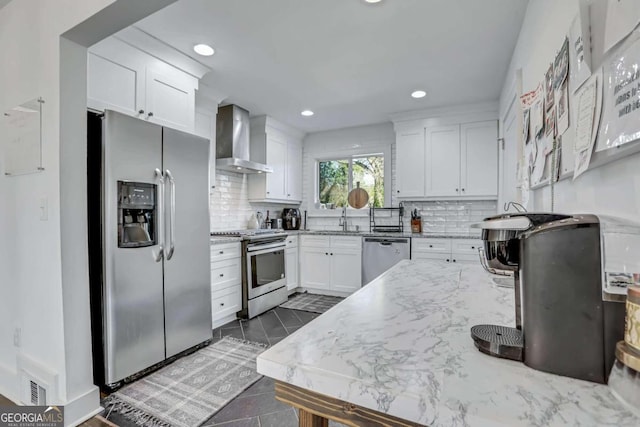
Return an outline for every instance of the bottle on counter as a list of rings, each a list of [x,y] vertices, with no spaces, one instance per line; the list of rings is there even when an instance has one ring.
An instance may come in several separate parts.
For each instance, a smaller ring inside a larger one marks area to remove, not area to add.
[[[269,218],[269,211],[268,209],[266,213],[265,224],[265,228],[270,229],[271,227],[271,222]]]

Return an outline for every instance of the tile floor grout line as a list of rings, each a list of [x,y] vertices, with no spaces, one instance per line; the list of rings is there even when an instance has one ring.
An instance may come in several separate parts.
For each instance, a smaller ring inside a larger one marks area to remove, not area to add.
[[[277,312],[277,311],[274,310],[273,312],[278,320],[280,322],[284,329],[288,337],[290,334],[290,333],[287,327],[279,316]]]
[[[243,339],[244,340],[246,340],[246,335],[245,337],[244,329],[242,324],[242,320],[239,320],[238,322],[240,327]]]
[[[270,338],[267,333],[263,323],[262,324],[262,320],[261,316],[258,316],[258,320],[261,327],[267,340],[269,344],[267,345],[272,346]]]

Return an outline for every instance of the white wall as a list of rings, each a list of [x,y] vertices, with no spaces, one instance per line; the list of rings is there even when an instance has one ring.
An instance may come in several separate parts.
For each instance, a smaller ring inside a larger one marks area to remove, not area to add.
[[[562,181],[555,186],[555,208],[556,212],[577,213],[594,213],[615,215],[631,219],[640,220],[640,155],[637,154],[586,172],[574,182],[570,179]],[[522,28],[507,75],[507,80],[503,88],[500,109],[504,110],[508,101],[508,93],[517,69],[522,69],[522,83],[524,92],[534,89],[541,80],[549,64],[555,56],[574,17],[578,14],[579,0],[530,0]],[[592,70],[601,65],[603,57],[602,52],[606,14],[606,0],[592,0],[590,13],[592,37]],[[551,210],[550,190],[546,187],[532,192],[533,207],[537,210]]]
[[[44,173],[9,178],[4,176],[5,158],[0,154],[0,300],[0,393],[19,403],[18,366],[28,367],[57,379],[57,386],[49,391],[50,403],[65,405],[65,422],[70,424],[85,418],[99,409],[99,398],[91,373],[91,354],[89,328],[86,253],[86,157],[84,153],[86,133],[84,67],[86,63],[85,46],[126,26],[167,4],[172,0],[134,3],[130,0],[22,0],[11,2],[0,10],[0,111],[41,96],[44,100],[42,123]],[[40,221],[40,202],[44,198],[48,205],[48,220]],[[15,348],[13,338],[15,328],[21,328],[21,346]],[[60,40],[64,32],[72,39],[84,41],[83,45]]]

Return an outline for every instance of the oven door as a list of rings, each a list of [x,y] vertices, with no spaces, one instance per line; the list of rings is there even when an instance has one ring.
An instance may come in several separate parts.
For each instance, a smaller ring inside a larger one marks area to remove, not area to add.
[[[270,292],[286,285],[285,268],[285,245],[279,242],[265,245],[250,245],[247,249],[246,259],[247,265],[247,279],[248,299],[252,299]]]

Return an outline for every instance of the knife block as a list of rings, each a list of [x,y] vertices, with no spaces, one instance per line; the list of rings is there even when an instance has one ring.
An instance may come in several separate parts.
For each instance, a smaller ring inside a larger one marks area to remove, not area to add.
[[[422,233],[422,221],[420,217],[419,217],[415,219],[411,219],[411,229],[412,233]]]

